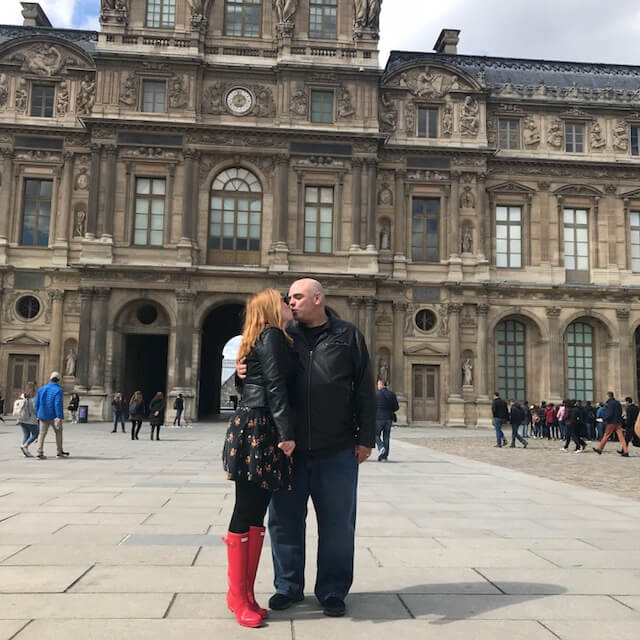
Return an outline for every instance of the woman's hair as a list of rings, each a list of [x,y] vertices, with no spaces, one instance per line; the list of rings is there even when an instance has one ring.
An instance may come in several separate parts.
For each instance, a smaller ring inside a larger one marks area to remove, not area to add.
[[[163,400],[164,396],[163,392],[159,391],[154,395],[154,399],[158,398]]]
[[[141,401],[143,398],[142,392],[140,390],[136,390],[131,397],[130,402],[130,403],[134,401]]]
[[[282,296],[276,289],[265,289],[255,294],[248,300],[245,311],[245,317],[241,343],[237,357],[237,363],[244,359],[254,346],[259,336],[266,327],[271,326],[283,329],[286,338],[289,343],[293,342],[284,329],[282,313]]]
[[[23,395],[24,393],[25,398],[30,398],[34,397],[36,390],[36,383],[32,381],[28,381],[30,382],[27,382],[24,388]]]

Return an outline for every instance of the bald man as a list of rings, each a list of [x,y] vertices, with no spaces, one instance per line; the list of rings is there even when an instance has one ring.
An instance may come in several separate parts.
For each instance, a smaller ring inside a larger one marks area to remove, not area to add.
[[[270,609],[283,610],[304,599],[305,535],[308,499],[312,499],[317,517],[318,533],[317,575],[314,592],[326,615],[337,617],[345,614],[344,601],[353,581],[353,569],[358,465],[369,457],[375,442],[375,391],[373,374],[364,337],[356,327],[327,311],[324,292],[320,283],[312,279],[300,279],[291,284],[288,297],[294,320],[287,329],[293,340],[299,363],[295,392],[291,393],[296,417],[296,452],[294,456],[293,491],[275,491],[270,505],[269,528],[272,547],[276,592],[269,601]]]

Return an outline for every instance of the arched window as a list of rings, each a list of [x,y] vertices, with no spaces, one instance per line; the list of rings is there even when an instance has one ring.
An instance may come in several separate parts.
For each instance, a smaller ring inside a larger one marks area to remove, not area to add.
[[[570,399],[583,400],[593,400],[593,330],[591,326],[582,322],[574,322],[567,329],[566,335],[567,349],[567,394]]]
[[[497,325],[496,330],[497,378],[497,389],[503,399],[526,400],[525,338],[525,325],[515,320],[504,320]]]
[[[240,168],[230,168],[221,172],[213,181],[210,197],[210,216],[208,246],[209,261],[215,263],[256,264],[260,262],[261,217],[262,207],[262,187],[256,176],[246,169]]]

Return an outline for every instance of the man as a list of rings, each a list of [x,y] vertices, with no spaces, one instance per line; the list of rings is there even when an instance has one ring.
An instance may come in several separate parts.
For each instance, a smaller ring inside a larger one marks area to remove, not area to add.
[[[69,453],[63,450],[63,390],[59,383],[61,376],[59,372],[55,371],[51,373],[48,384],[39,388],[35,397],[34,404],[36,411],[36,415],[39,422],[40,431],[37,442],[37,458],[42,459],[46,458],[43,451],[44,443],[47,432],[50,426],[54,428],[58,458],[64,458],[69,456]]]
[[[494,393],[492,406],[493,424],[496,434],[497,444],[493,446],[500,448],[507,445],[508,443],[502,430],[502,425],[509,421],[509,412],[507,404],[500,396],[498,392]]]
[[[627,444],[625,440],[622,428],[622,409],[621,405],[614,396],[613,392],[609,391],[607,400],[605,404],[604,422],[606,426],[604,434],[598,446],[592,448],[600,456],[605,446],[607,441],[615,431],[622,446],[622,450],[617,452],[624,457],[629,457],[628,448]]]
[[[526,448],[528,443],[519,433],[519,428],[525,421],[525,414],[523,409],[519,403],[511,400],[510,419],[512,430],[512,435],[511,448],[516,448],[516,440],[522,443],[524,448]]]
[[[184,403],[183,394],[179,393],[174,402],[173,408],[176,412],[173,423],[174,427],[177,423],[178,428],[181,426],[180,422],[181,418],[184,408]]]
[[[633,401],[631,397],[627,396],[625,399],[626,407],[626,418],[625,420],[626,424],[625,435],[627,447],[632,443],[635,434],[634,429],[635,425],[640,409]],[[623,453],[623,450],[618,450],[619,455]]]
[[[377,382],[376,401],[376,444],[378,451],[378,461],[387,461],[389,456],[390,436],[394,413],[400,408],[397,399],[396,394],[388,389],[386,381],[379,378]]]
[[[298,356],[299,369],[295,378],[296,452],[293,462],[292,491],[275,491],[270,504],[269,528],[274,566],[274,581],[276,592],[269,601],[270,609],[283,610],[304,599],[305,537],[308,498],[313,500],[318,525],[318,548],[315,593],[326,615],[337,617],[345,614],[344,600],[353,582],[353,568],[358,466],[370,456],[375,440],[375,403],[373,375],[364,338],[355,326],[339,319],[327,311],[322,286],[313,279],[300,279],[291,284],[288,297],[294,320],[287,328]],[[246,367],[238,364],[237,371],[241,380],[246,374]]]

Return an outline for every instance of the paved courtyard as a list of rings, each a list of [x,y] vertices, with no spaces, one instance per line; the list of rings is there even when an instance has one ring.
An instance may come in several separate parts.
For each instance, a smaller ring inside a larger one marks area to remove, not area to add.
[[[225,606],[225,548],[221,540],[231,512],[233,485],[223,480],[219,458],[224,424],[201,424],[192,429],[163,429],[161,442],[149,442],[147,425],[140,441],[131,442],[128,434],[111,434],[106,424],[72,425],[65,427],[65,446],[73,456],[66,460],[56,459],[52,433],[47,444],[48,460],[25,459],[18,450],[18,427],[0,424],[0,640],[92,639],[96,640],[188,638],[199,639],[255,637],[293,640],[336,639],[541,640],[636,640],[640,635],[640,504],[626,496],[579,486],[574,476],[563,482],[505,467],[505,457],[492,464],[423,446],[437,440],[475,442],[471,449],[519,459],[529,473],[527,454],[544,459],[533,443],[529,450],[491,451],[484,440],[491,435],[395,430],[391,463],[365,462],[361,475],[355,582],[345,619],[324,618],[312,596],[289,611],[273,614],[264,630],[238,628]],[[558,465],[579,463],[605,476],[630,463],[640,480],[640,459],[620,460],[614,453],[598,458],[548,451],[554,458],[566,455]],[[256,589],[264,603],[272,591],[272,571],[268,553],[261,566]],[[308,592],[313,588],[314,525],[310,517]],[[576,466],[577,478],[585,467]]]

